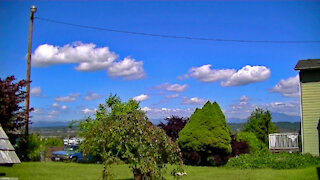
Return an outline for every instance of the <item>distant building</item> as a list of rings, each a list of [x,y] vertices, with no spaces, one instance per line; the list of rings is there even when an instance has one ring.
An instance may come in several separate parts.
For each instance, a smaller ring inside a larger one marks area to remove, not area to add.
[[[300,82],[300,93],[301,97],[300,101],[301,105],[301,124],[302,146],[302,153],[309,153],[315,155],[320,155],[320,149],[319,144],[320,138],[319,128],[320,123],[319,118],[320,120],[320,59],[310,59],[306,60],[300,60],[295,67],[295,70],[299,70]]]

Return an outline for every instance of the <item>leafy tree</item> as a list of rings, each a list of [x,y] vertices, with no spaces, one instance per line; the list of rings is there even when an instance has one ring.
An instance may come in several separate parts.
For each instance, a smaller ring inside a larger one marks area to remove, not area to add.
[[[177,116],[173,116],[165,118],[166,124],[162,123],[164,122],[159,122],[161,123],[157,126],[164,130],[169,137],[171,137],[172,140],[175,141],[178,139],[178,133],[183,129],[186,124],[188,120],[188,118],[181,117]]]
[[[14,76],[10,76],[3,80],[0,77],[0,119],[1,125],[4,130],[13,144],[15,143],[15,140],[18,136],[22,127],[24,126],[25,122],[25,111],[23,108],[22,103],[25,99],[26,95],[26,92],[22,90],[27,84],[28,82],[24,80],[15,83],[16,78]],[[34,108],[32,108],[28,111],[30,111]]]
[[[257,138],[263,142],[263,143],[268,144],[268,134],[277,132],[277,129],[271,120],[272,118],[270,111],[266,110],[267,111],[262,110],[264,109],[258,108],[254,110],[248,118],[247,122],[244,127],[244,131],[247,132],[251,132],[255,134]]]
[[[174,142],[166,135],[164,131],[150,123],[144,112],[140,110],[139,105],[136,101],[130,100],[124,104],[117,96],[111,96],[107,99],[105,104],[100,104],[98,109],[96,112],[96,118],[89,118],[79,124],[84,136],[83,146],[84,154],[92,154],[100,156],[104,162],[103,179],[110,179],[112,175],[110,168],[110,164],[116,161],[121,160],[125,161],[131,165],[135,178],[150,179],[148,178],[161,179],[165,165],[165,163],[182,163],[181,159],[179,155],[180,150],[175,142]]]
[[[231,149],[230,140],[231,142],[230,133],[231,133],[227,125],[224,114],[222,112],[218,104],[215,102],[211,104],[209,100],[201,109],[196,109],[194,113],[191,116],[185,127],[179,132],[179,136],[178,143],[182,150],[190,152],[195,151],[201,156],[201,164],[209,164],[208,158],[218,155],[224,156],[231,153]]]

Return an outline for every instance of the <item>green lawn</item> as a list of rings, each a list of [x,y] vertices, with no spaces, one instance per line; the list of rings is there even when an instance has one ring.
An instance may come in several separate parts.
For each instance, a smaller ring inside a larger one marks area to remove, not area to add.
[[[99,164],[83,164],[75,163],[53,162],[26,162],[21,164],[10,167],[0,167],[0,173],[6,173],[6,177],[17,177],[21,180],[51,180],[55,179],[82,180],[99,179],[103,167]],[[316,167],[312,167],[301,169],[280,170],[266,169],[245,170],[211,167],[184,166],[188,175],[182,179],[194,179],[198,180],[207,179],[229,179],[233,180],[250,179],[273,179],[305,179],[307,180],[318,179],[317,169]],[[128,165],[114,165],[113,169],[117,179],[133,179],[132,171],[128,168]],[[167,179],[173,179],[169,175]]]

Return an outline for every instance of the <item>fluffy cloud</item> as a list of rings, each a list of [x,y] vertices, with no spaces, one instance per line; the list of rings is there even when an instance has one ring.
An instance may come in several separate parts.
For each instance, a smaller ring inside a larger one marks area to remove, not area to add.
[[[232,103],[228,109],[224,110],[224,114],[225,114],[227,118],[236,118],[245,119],[250,116],[251,112],[257,108],[258,107],[265,109],[267,109],[272,112],[282,113],[287,115],[294,116],[299,116],[300,114],[300,104],[298,101],[280,102],[273,102],[265,104],[256,104],[250,103],[250,97],[249,99],[245,98],[242,96],[239,101],[239,102],[233,104]]]
[[[53,100],[60,102],[72,102],[76,100],[76,98],[74,97],[69,96],[65,96],[61,97],[59,96],[57,97]]]
[[[275,93],[279,93],[284,96],[287,97],[298,97],[300,96],[299,87],[299,75],[297,75],[293,77],[289,77],[288,79],[281,79],[280,82],[275,85],[270,91],[271,92]]]
[[[188,86],[189,85],[183,84],[185,85],[176,84],[172,84],[172,85],[168,83],[166,83],[155,87],[155,89],[162,89],[173,92],[184,92]]]
[[[48,113],[48,114],[53,116],[54,115],[60,114],[59,113],[59,111],[53,110]]]
[[[253,66],[247,65],[239,70],[237,71],[234,69],[210,69],[211,65],[207,64],[199,67],[192,67],[189,71],[189,75],[199,81],[204,82],[212,82],[221,81],[220,85],[223,86],[235,86],[246,85],[251,83],[260,82],[265,80],[269,78],[271,71],[267,67],[263,66]],[[180,75],[179,79],[183,79]],[[186,75],[183,76],[187,77]]]
[[[57,64],[76,63],[80,63],[75,69],[79,71],[93,71],[105,69],[107,67],[118,57],[115,53],[109,51],[109,47],[96,48],[96,45],[92,43],[87,44],[79,42],[76,42],[72,44],[67,44],[62,47],[45,44],[38,46],[32,55],[32,65],[39,67],[43,66],[47,66]]]
[[[263,66],[250,66],[248,65],[239,70],[230,77],[224,81],[220,82],[221,86],[235,86],[246,85],[252,83],[264,81],[270,77],[271,71],[267,67]]]
[[[52,106],[53,107],[59,107],[61,106],[57,103],[53,103]]]
[[[147,100],[149,97],[149,96],[145,94],[141,94],[141,95],[133,97],[133,100],[140,102]]]
[[[142,61],[138,61],[138,62],[131,58],[127,57],[123,59],[125,60],[119,62],[115,62],[110,66],[107,69],[108,74],[112,77],[122,77],[125,79],[129,80],[140,79],[146,76],[142,66],[143,64],[143,62]]]
[[[210,69],[211,65],[209,64],[198,67],[192,67],[189,71],[190,76],[194,78],[199,81],[204,82],[214,82],[219,80],[226,79],[232,76],[236,71],[237,70],[231,69],[219,69],[221,70]]]
[[[95,109],[86,108],[80,111],[84,114],[94,114],[96,111],[96,109]]]
[[[106,70],[109,75],[113,77],[122,77],[129,80],[138,79],[145,77],[144,69],[142,68],[143,62],[141,61],[138,62],[133,59],[128,57],[122,60],[117,61],[118,55],[110,51],[108,47],[96,47],[96,45],[92,43],[76,42],[72,44],[67,44],[61,47],[45,44],[38,46],[32,55],[32,65],[38,67],[48,66],[58,64],[77,64],[74,70],[81,71],[91,71]]]
[[[42,92],[41,88],[38,86],[36,87],[35,87],[30,90],[30,94],[33,96],[41,96]]]
[[[251,100],[252,99],[244,95],[242,96],[241,96],[239,100],[241,101],[239,102],[247,102]]]
[[[285,114],[291,116],[300,116],[300,102],[297,100],[293,101],[285,102],[274,102],[267,104],[266,103],[266,108],[270,110],[272,112],[276,112]]]
[[[179,94],[172,94],[164,96],[168,99],[172,99],[180,97],[179,96]]]
[[[76,101],[76,98],[80,96],[80,93],[76,93],[74,94],[70,94],[67,96],[59,96],[54,99],[55,101],[60,102],[71,102]]]
[[[63,110],[66,110],[68,107],[65,105],[61,106],[62,111]]]
[[[183,117],[187,117],[191,115],[194,111],[194,109],[192,108],[185,109],[173,108],[160,108],[148,107],[144,107],[140,109],[144,111],[145,111],[150,119],[157,119],[169,117],[173,115],[181,116]]]
[[[186,98],[188,97],[182,97],[181,105],[182,104],[196,104],[201,105],[205,103],[206,101],[206,100],[198,98],[199,97]]]
[[[84,98],[84,100],[91,101],[92,100],[99,99],[101,96],[99,94],[91,92],[87,92]]]

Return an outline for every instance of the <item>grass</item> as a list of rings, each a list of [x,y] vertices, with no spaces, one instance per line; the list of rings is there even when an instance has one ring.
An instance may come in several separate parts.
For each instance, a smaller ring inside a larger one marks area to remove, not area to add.
[[[10,167],[0,167],[0,173],[6,173],[6,177],[17,177],[21,180],[54,180],[58,179],[79,180],[95,180],[100,178],[103,167],[101,164],[83,164],[75,163],[53,162],[26,162]],[[184,167],[188,175],[181,179],[185,180],[192,179],[202,180],[209,179],[229,179],[233,180],[252,179],[252,180],[257,179],[261,180],[266,179],[286,179],[284,180],[296,179],[317,180],[320,175],[320,167],[314,167],[310,167],[302,169],[277,170],[271,169],[232,169],[221,167],[210,167],[188,166]],[[134,179],[131,171],[128,167],[128,165],[113,165],[113,171],[116,175],[115,179]],[[167,175],[167,179],[174,179],[168,175]],[[168,171],[172,168],[169,166]]]

